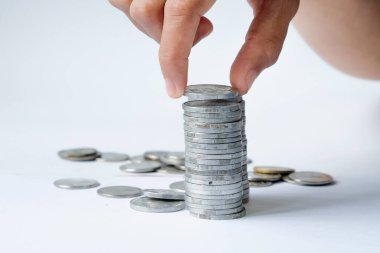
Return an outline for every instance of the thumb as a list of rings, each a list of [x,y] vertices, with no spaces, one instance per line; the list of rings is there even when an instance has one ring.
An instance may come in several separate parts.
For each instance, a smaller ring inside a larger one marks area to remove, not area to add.
[[[238,90],[240,94],[246,94],[259,74],[266,68],[267,68],[274,64],[277,60],[281,51],[287,32],[290,21],[294,17],[299,5],[299,0],[272,0],[270,1],[264,1],[261,5],[247,33],[245,41],[234,62],[231,68],[230,77],[232,86]]]

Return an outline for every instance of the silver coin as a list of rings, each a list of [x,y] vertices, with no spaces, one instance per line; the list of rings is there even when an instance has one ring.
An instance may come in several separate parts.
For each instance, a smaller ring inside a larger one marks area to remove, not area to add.
[[[125,161],[129,159],[129,157],[128,155],[123,153],[109,152],[102,152],[101,155],[101,159],[107,162],[118,162]]]
[[[169,185],[169,188],[177,191],[182,192],[184,193],[185,191],[185,182],[183,181],[177,181],[179,182],[174,182]]]
[[[170,165],[180,165],[184,164],[185,157],[185,153],[183,152],[167,152],[167,153],[161,156],[160,159],[161,162]]]
[[[242,96],[238,95],[240,96],[238,96],[234,98],[226,99],[228,101],[236,102],[240,104],[241,108],[244,108],[245,107],[245,103],[243,105],[242,102],[245,102],[242,98]]]
[[[202,113],[194,112],[184,111],[184,115],[186,116],[198,118],[223,118],[236,117],[240,117],[242,116],[242,112],[239,110],[237,110],[235,111],[220,112],[214,113]]]
[[[243,158],[242,157],[230,159],[211,159],[213,160],[198,159],[190,157],[188,152],[186,159],[185,160],[186,163],[200,164],[209,165],[215,165],[213,166],[220,165],[227,165],[238,164],[243,162]]]
[[[160,168],[162,164],[156,161],[131,161],[127,163],[120,166],[120,170],[125,171],[123,172],[138,173],[142,173],[153,172]]]
[[[143,195],[143,193],[142,189],[136,187],[124,186],[110,186],[108,187],[104,187],[97,190],[98,195],[105,197],[116,198],[127,198],[138,197]]]
[[[255,182],[251,182],[249,183],[250,187],[259,188],[263,187],[267,187],[273,185],[273,182],[263,181],[253,181]]]
[[[232,184],[240,182],[242,182],[242,179],[238,177],[232,180],[206,180],[194,179],[185,175],[185,182],[187,182],[200,185],[225,185]]]
[[[242,146],[241,142],[237,142],[224,144],[209,144],[191,143],[190,142],[185,144],[186,146],[186,148],[203,149],[216,150],[222,150],[238,148],[242,148]]]
[[[93,179],[81,178],[65,178],[57,180],[54,183],[55,186],[59,188],[66,189],[74,190],[81,189],[88,189],[97,187],[101,184],[99,182]]]
[[[240,212],[232,214],[222,215],[211,215],[194,213],[190,212],[191,215],[197,218],[203,219],[214,220],[228,220],[240,218],[244,217],[246,214],[245,208],[242,208],[244,209]]]
[[[223,215],[236,213],[241,212],[244,207],[241,204],[240,206],[233,208],[227,209],[213,210],[209,210],[197,208],[195,208],[187,206],[187,208],[191,213],[195,213],[209,215]]]
[[[299,185],[303,185],[299,183],[298,183],[291,179],[290,179],[288,175],[286,175],[282,177],[282,180],[288,183]]]
[[[148,160],[159,161],[160,161],[160,157],[166,154],[168,152],[166,151],[146,151],[143,155],[144,159]]]
[[[144,195],[147,197],[159,199],[174,200],[184,200],[184,193],[175,190],[169,189],[145,189],[144,191]]]
[[[64,156],[60,157],[65,160],[72,161],[84,162],[87,161],[92,161],[96,160],[99,156],[98,154],[95,154],[90,156],[74,157],[62,157]]]
[[[242,200],[243,204],[244,205],[249,203],[249,198],[243,198],[243,202]]]
[[[188,192],[191,197],[190,193],[193,194],[211,195],[222,196],[228,194],[242,193],[243,189],[243,187],[241,186],[237,188],[233,189],[223,190],[215,190],[203,189],[199,190],[194,188],[188,184],[185,184],[185,187],[187,194]]]
[[[201,133],[197,132],[185,131],[185,137],[195,138],[208,139],[218,139],[229,138],[240,137],[241,140],[241,130],[237,130],[239,131],[230,132],[214,133]],[[242,145],[241,141],[239,141],[241,145]]]
[[[239,159],[239,161],[238,162],[234,162],[232,163],[237,163],[241,161],[242,153],[240,149],[237,153],[218,154],[214,154],[194,153],[189,151],[192,151],[187,149],[186,151],[186,155],[188,159],[194,158],[195,159],[199,159],[206,160],[205,162],[209,160],[228,160]],[[214,165],[216,165],[221,163],[217,163]],[[194,150],[195,152],[198,150]],[[229,164],[231,163],[226,163]]]
[[[209,144],[222,144],[240,142],[241,140],[241,136],[234,137],[228,138],[202,138],[186,137],[185,135],[185,139],[186,143],[193,142],[191,143]]]
[[[254,172],[258,173],[267,174],[280,174],[284,175],[289,174],[295,171],[293,168],[284,167],[278,166],[255,166],[254,168]]]
[[[211,210],[219,210],[236,208],[242,206],[242,199],[241,199],[237,202],[229,204],[215,205],[198,204],[190,202],[186,202],[186,206],[189,207],[198,209]]]
[[[183,164],[179,164],[181,165],[175,165],[173,166],[180,170],[185,171],[186,171],[186,166]]]
[[[192,175],[197,175],[210,176],[227,175],[233,175],[239,173],[241,173],[241,168],[239,168],[228,170],[197,170],[189,168],[187,168],[187,175],[191,174]]]
[[[194,180],[200,180],[217,181],[241,180],[242,177],[241,172],[239,173],[227,175],[213,175],[209,176],[186,173],[185,178],[188,178]]]
[[[194,198],[189,196],[185,194],[185,199],[186,203],[190,203],[202,205],[225,205],[234,203],[238,202],[242,200],[241,196],[235,197],[237,198],[221,199],[206,199]]]
[[[185,122],[184,124],[184,128],[186,131],[204,133],[217,133],[230,132],[241,131],[242,125],[242,121],[235,121],[237,122],[223,123],[205,123],[199,122],[201,123],[195,122]]]
[[[210,165],[198,164],[187,162],[186,161],[185,166],[188,168],[196,170],[228,170],[240,168],[243,169],[242,165],[239,163],[227,165]]]
[[[230,158],[225,158],[228,159],[235,158],[239,157],[237,154],[241,154],[240,155],[241,158],[243,155],[243,153],[241,147],[226,149],[206,149],[190,148],[186,147],[186,151],[188,155],[188,156],[196,158],[201,157],[203,156],[201,155],[223,155]],[[219,159],[226,159],[224,158],[216,158]],[[196,155],[196,157],[193,156]]]
[[[58,152],[58,155],[62,158],[79,157],[93,156],[98,154],[98,152],[96,149],[92,148],[75,148],[71,149],[68,149],[62,150]]]
[[[174,212],[179,211],[185,208],[185,203],[184,201],[174,200],[165,200],[155,199],[147,197],[138,197],[140,198],[135,198],[130,201],[130,207],[135,210],[137,211],[148,212],[161,213]]]
[[[220,118],[200,118],[192,117],[184,115],[183,118],[185,122],[189,122],[204,123],[213,123],[211,124],[218,123],[225,123],[236,122],[241,120],[241,116],[230,117]]]
[[[225,114],[239,112],[241,112],[240,108],[240,104],[234,102],[222,100],[206,100],[202,101],[190,101],[183,103],[182,107],[184,111],[184,112],[192,114],[193,113],[199,114],[203,113],[208,114],[220,114],[218,113]]]
[[[167,166],[163,166],[157,170],[158,173],[169,174],[183,174],[186,172],[182,170],[177,168],[178,167],[173,166],[165,165]]]
[[[316,172],[305,171],[301,171],[299,172],[295,172],[288,175],[289,178],[294,181],[300,184],[307,185],[325,185],[333,183],[333,178],[329,175],[324,173]]]
[[[268,181],[275,182],[280,180],[282,176],[281,174],[263,174],[259,173],[249,172],[248,175],[248,181],[252,182],[253,181]]]
[[[143,155],[137,155],[130,157],[129,161],[136,162],[142,162],[147,161],[144,157]]]
[[[199,84],[197,85],[189,85],[186,87],[185,94],[189,99],[190,100],[205,100],[226,99],[233,99],[239,96],[238,91],[229,86],[214,84]]]
[[[233,194],[215,195],[199,194],[191,192],[186,192],[186,195],[193,198],[203,199],[216,200],[234,199],[239,197],[240,199],[242,196],[242,192],[235,193]]]
[[[230,190],[236,189],[242,187],[242,183],[241,181],[239,182],[227,184],[219,185],[214,185],[198,184],[192,183],[186,180],[185,181],[185,188],[192,190],[206,190],[204,191]]]

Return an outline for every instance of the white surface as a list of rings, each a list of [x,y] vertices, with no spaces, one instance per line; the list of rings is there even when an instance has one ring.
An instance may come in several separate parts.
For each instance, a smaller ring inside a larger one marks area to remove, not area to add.
[[[249,140],[249,155],[259,164],[275,164],[292,166],[300,170],[328,171],[339,183],[329,187],[301,187],[282,183],[269,188],[253,189],[247,217],[232,221],[205,221],[192,218],[185,211],[171,214],[152,214],[135,212],[129,208],[128,201],[102,198],[96,195],[96,190],[67,191],[54,188],[52,182],[58,178],[70,176],[85,176],[98,179],[103,185],[124,184],[143,187],[166,187],[178,177],[129,177],[119,172],[116,164],[96,163],[72,163],[60,160],[55,153],[64,147],[93,146],[105,151],[125,151],[132,155],[151,149],[183,150],[182,100],[171,100],[166,95],[157,60],[157,45],[133,28],[123,15],[101,0],[64,1],[40,0],[30,1],[0,1],[0,224],[1,252],[207,252],[235,252],[242,250],[265,252],[283,251],[288,252],[377,252],[379,248],[380,226],[380,83],[352,78],[335,71],[318,58],[291,28],[281,57],[277,65],[263,73],[247,97],[247,133]],[[245,1],[220,0],[209,14],[215,25],[214,34],[195,48],[191,57],[190,83],[228,83],[229,67],[242,42],[251,17]]]

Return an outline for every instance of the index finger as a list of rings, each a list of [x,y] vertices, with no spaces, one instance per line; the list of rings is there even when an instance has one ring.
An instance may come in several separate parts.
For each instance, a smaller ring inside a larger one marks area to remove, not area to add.
[[[216,0],[167,0],[164,10],[164,20],[159,53],[161,69],[166,82],[168,92],[170,96],[175,98],[180,97],[183,93],[187,83],[188,58],[192,48],[197,30],[202,16],[209,10]]]

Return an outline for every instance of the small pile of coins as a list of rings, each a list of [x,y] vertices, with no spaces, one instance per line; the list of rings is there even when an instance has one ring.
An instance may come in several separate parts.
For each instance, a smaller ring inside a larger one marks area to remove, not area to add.
[[[93,148],[74,148],[72,149],[66,149],[58,152],[59,157],[60,157],[65,160],[74,161],[94,161],[98,159],[102,159],[103,161],[110,162],[119,162],[128,160],[131,158],[126,154],[122,153],[110,152],[99,152],[97,149]]]
[[[249,202],[249,185],[247,171],[247,141],[245,135],[245,118],[243,114],[244,104],[242,98],[230,86],[216,85],[189,85],[185,91],[188,101],[183,104],[184,113],[185,147],[185,165],[186,169],[185,180],[186,193],[185,198],[187,208],[192,216],[204,219],[233,219],[243,217],[245,213],[244,203]]]

